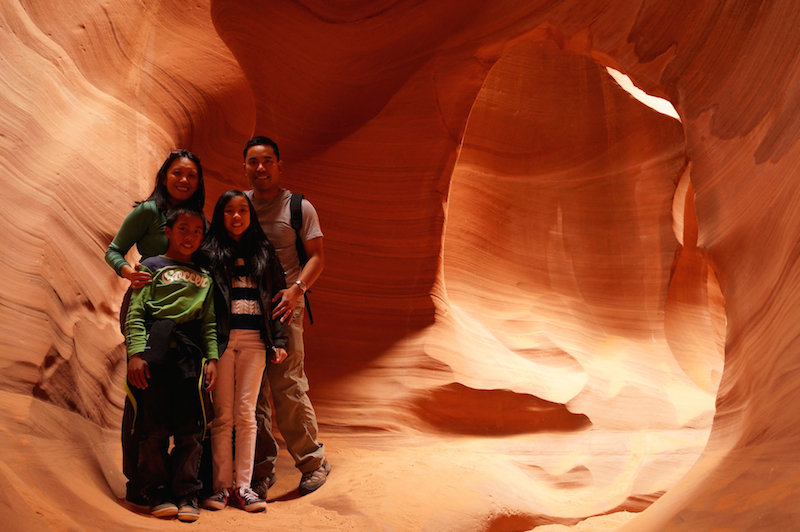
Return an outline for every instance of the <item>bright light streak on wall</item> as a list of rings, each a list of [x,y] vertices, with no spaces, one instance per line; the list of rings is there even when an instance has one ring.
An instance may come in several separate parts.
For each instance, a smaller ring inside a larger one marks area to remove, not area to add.
[[[622,88],[631,94],[635,98],[649,107],[661,113],[680,121],[680,117],[675,109],[669,101],[662,98],[649,95],[634,85],[628,76],[611,68],[607,67],[608,72]]]

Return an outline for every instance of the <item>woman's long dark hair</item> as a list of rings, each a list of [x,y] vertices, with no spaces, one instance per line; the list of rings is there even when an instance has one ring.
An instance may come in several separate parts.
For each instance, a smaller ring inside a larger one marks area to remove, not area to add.
[[[190,198],[180,204],[196,210],[202,210],[205,202],[205,192],[202,167],[198,156],[187,150],[179,149],[181,150],[172,150],[167,158],[157,173],[154,189],[150,195],[145,201],[154,201],[158,209],[165,213],[170,209],[169,196],[166,185],[166,181],[167,173],[172,163],[179,158],[186,158],[196,164],[198,175],[198,184],[197,189]],[[138,205],[144,202],[136,202],[134,206]]]
[[[282,271],[276,251],[265,235],[259,223],[255,209],[250,199],[240,190],[229,190],[221,195],[215,206],[212,221],[201,248],[211,269],[223,275],[230,282],[233,276],[234,261],[238,256],[243,258],[247,273],[261,289],[270,292],[285,287],[285,279],[281,283]],[[250,213],[250,225],[241,236],[239,242],[230,237],[224,225],[224,210],[228,203],[236,197],[244,197],[247,201]]]

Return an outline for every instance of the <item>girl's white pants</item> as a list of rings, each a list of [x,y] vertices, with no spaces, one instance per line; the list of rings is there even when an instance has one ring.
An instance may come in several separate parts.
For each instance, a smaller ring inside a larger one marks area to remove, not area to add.
[[[249,487],[251,482],[257,429],[255,411],[266,363],[266,348],[259,331],[233,329],[227,347],[217,363],[217,384],[213,394],[213,400],[215,416],[211,428],[211,432],[214,490]],[[232,435],[235,426],[235,464],[233,458]]]

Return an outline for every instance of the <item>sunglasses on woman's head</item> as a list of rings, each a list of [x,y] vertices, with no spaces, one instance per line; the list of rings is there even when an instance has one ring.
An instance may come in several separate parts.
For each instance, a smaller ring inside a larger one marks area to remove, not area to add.
[[[170,151],[170,155],[182,155],[184,156],[189,154],[188,150],[182,149],[175,149]],[[199,157],[195,155],[195,157],[199,162],[200,158]]]

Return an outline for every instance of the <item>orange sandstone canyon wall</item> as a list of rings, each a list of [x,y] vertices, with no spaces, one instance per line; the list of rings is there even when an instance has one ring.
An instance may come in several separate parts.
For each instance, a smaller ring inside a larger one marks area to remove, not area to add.
[[[134,530],[176,528],[124,507],[118,437],[125,363],[116,315],[125,286],[104,263],[102,254],[133,202],[147,196],[156,170],[170,148],[185,147],[200,155],[207,178],[207,212],[222,190],[246,187],[239,150],[252,134],[267,134],[281,144],[285,184],[313,200],[325,231],[326,269],[311,295],[315,324],[307,327],[306,365],[333,474],[324,489],[300,500],[290,495],[299,475],[284,454],[266,516],[204,512],[198,529],[311,530],[623,530],[627,531],[792,530],[800,523],[798,449],[797,275],[799,129],[798,101],[800,7],[791,2],[612,0],[365,2],[202,0],[194,2],[0,1],[0,217],[4,287],[0,294],[0,507],[8,530]],[[639,87],[674,104],[680,122],[647,108],[616,85],[605,67],[626,72]]]

